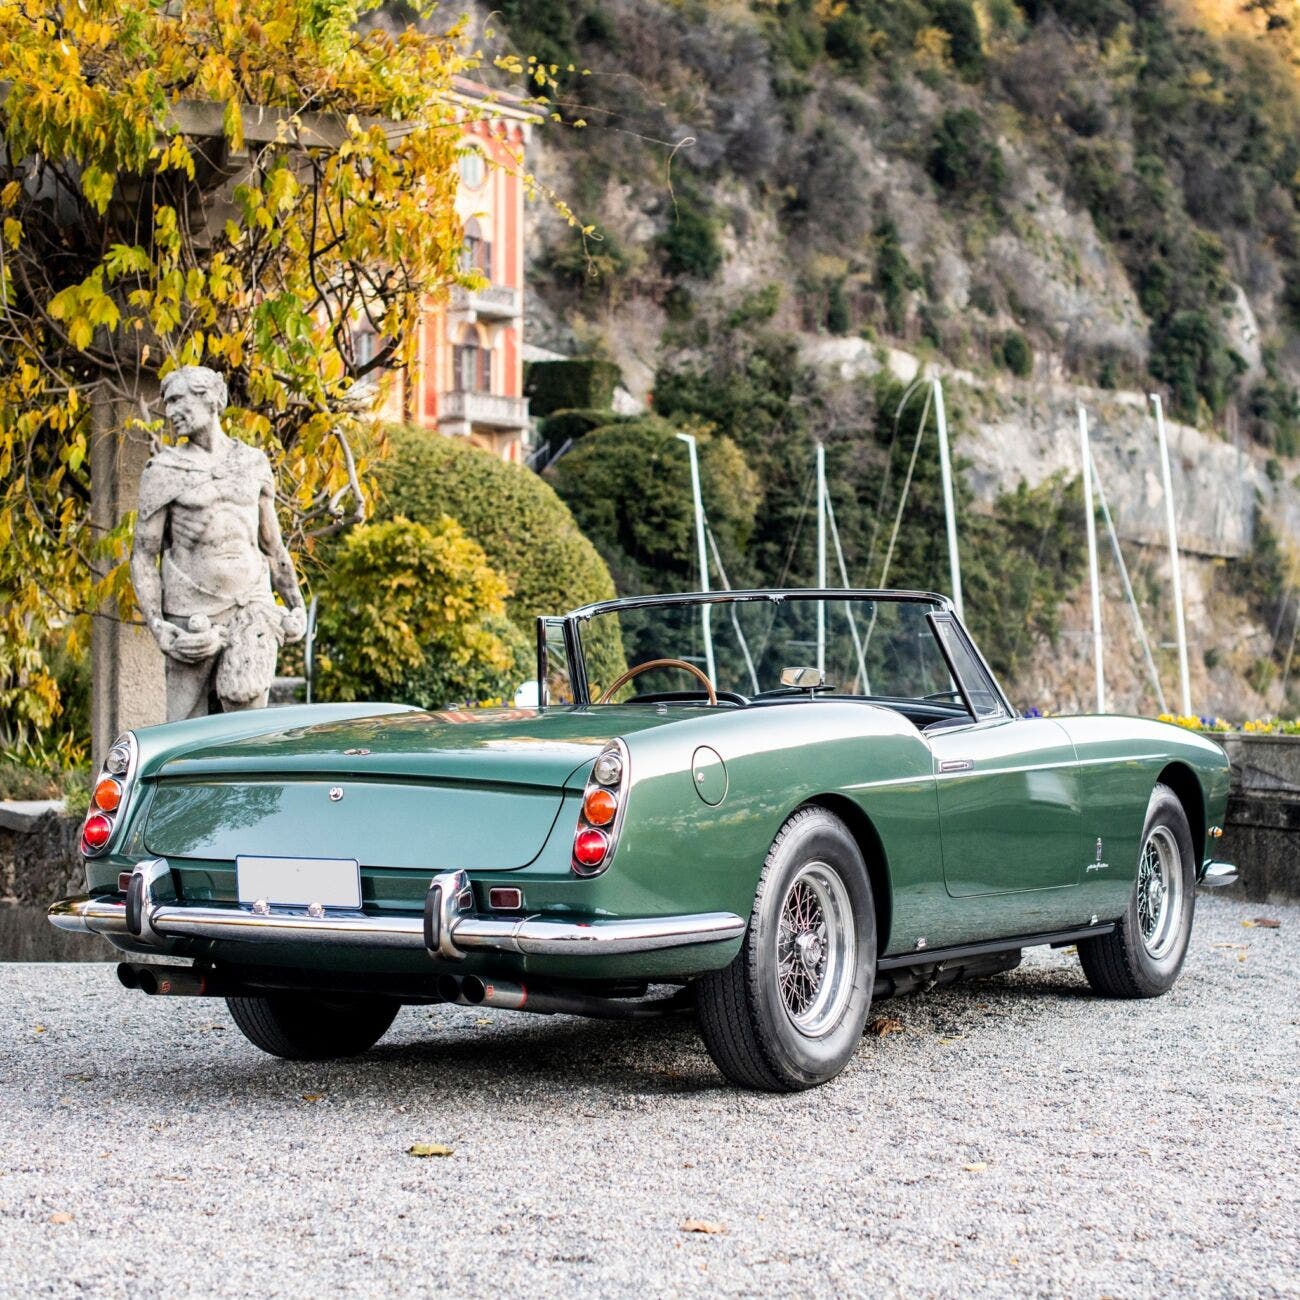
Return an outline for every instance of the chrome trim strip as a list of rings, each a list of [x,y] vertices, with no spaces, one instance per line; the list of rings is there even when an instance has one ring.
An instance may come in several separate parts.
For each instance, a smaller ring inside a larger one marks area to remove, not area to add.
[[[719,912],[654,918],[569,921],[534,915],[515,919],[459,915],[450,926],[450,944],[438,944],[438,956],[448,957],[448,946],[459,953],[495,952],[537,955],[632,953],[739,939],[744,934],[747,922],[733,913]],[[425,949],[424,915],[331,912],[319,920],[303,912],[275,911],[260,916],[240,907],[166,903],[154,905],[149,913],[150,927],[157,939],[188,938],[228,941],[307,943]],[[130,937],[124,902],[116,897],[77,897],[56,902],[49,910],[50,923],[63,930]]]

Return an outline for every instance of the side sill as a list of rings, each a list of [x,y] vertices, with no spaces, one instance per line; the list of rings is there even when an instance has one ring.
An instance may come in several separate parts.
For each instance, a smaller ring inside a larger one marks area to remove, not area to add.
[[[1018,936],[941,948],[919,950],[878,959],[877,971],[889,971],[918,966],[926,966],[958,959],[1038,946],[1064,946],[1082,939],[1098,937],[1111,933],[1115,928],[1115,921],[1069,930]]]

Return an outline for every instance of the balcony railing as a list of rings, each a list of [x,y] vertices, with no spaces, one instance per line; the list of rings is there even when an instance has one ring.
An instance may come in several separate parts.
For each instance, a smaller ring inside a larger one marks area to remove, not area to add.
[[[513,319],[522,315],[522,295],[519,289],[508,286],[492,284],[477,290],[470,290],[460,286],[453,287],[450,301],[451,309],[459,311],[474,311],[481,319]]]
[[[439,423],[466,421],[473,425],[502,430],[525,430],[529,423],[528,399],[474,391],[452,391],[441,394],[439,406]]]

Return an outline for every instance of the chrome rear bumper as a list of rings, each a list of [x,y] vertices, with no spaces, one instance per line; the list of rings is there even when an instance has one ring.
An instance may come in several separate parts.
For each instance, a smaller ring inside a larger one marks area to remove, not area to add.
[[[271,909],[262,913],[234,904],[215,905],[159,900],[155,895],[157,883],[170,872],[163,859],[141,862],[134,871],[128,896],[81,896],[58,901],[48,910],[51,923],[59,929],[121,937],[162,949],[174,938],[289,944],[294,943],[425,950],[432,956],[454,960],[479,952],[553,956],[637,953],[737,939],[743,935],[746,922],[734,913],[718,912],[665,917],[576,921],[541,916],[495,917],[475,914],[468,876],[462,871],[443,873],[432,878],[423,914],[370,913],[332,910],[318,917],[297,909]]]

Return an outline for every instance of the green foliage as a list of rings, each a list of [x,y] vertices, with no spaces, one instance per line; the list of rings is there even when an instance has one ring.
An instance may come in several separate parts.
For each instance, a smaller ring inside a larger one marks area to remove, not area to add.
[[[621,593],[699,588],[694,512],[687,447],[677,438],[677,427],[662,418],[650,416],[592,431],[548,473],[558,493],[606,560]],[[757,479],[733,440],[701,430],[696,432],[702,490],[711,527],[726,564],[734,565],[748,543],[757,507]]]
[[[435,708],[464,701],[477,702],[514,695],[520,676],[520,647],[528,641],[505,616],[506,581],[491,568],[483,551],[454,520],[445,515],[429,526],[399,517],[352,530],[336,550],[322,589],[318,622],[319,688],[321,699],[382,699]]]
[[[905,328],[908,297],[910,293],[921,287],[922,279],[910,264],[903,250],[896,223],[890,218],[885,218],[875,227],[876,263],[873,283],[883,305],[887,327],[895,334],[901,334]]]
[[[1150,363],[1151,374],[1169,386],[1172,406],[1178,412],[1192,415],[1197,409],[1198,399],[1203,398],[1212,412],[1222,411],[1229,393],[1245,369],[1243,360],[1229,348],[1213,318],[1205,310],[1189,309],[1174,313],[1163,326],[1157,327],[1154,333],[1155,348]]]
[[[382,495],[376,509],[376,519],[403,517],[430,525],[446,514],[454,514],[469,537],[482,547],[492,567],[503,576],[510,590],[505,606],[511,618],[526,634],[532,634],[536,615],[561,613],[590,601],[611,598],[615,593],[607,568],[551,487],[536,475],[463,441],[413,427],[391,430],[391,455],[376,470]]]
[[[994,355],[997,362],[1013,374],[1021,378],[1028,377],[1033,371],[1033,351],[1024,334],[1017,330],[1010,330],[1003,335],[996,345]]]
[[[964,76],[975,79],[985,70],[985,60],[979,23],[969,0],[928,0],[935,25],[947,32],[950,38],[949,52],[954,67]]]
[[[665,269],[669,275],[705,280],[711,280],[721,267],[723,258],[716,219],[705,202],[689,192],[678,193],[669,212],[667,227],[656,241],[663,252]]]
[[[547,417],[558,411],[582,408],[609,409],[616,389],[621,380],[620,370],[615,363],[601,358],[590,357],[553,361],[529,362],[524,367],[524,392],[530,401],[530,413],[536,417]]]
[[[930,174],[941,189],[963,202],[977,206],[989,206],[996,202],[1004,187],[1006,178],[1001,152],[995,140],[990,137],[980,116],[974,110],[965,108],[946,111],[933,131],[927,165]]]
[[[539,431],[541,437],[554,452],[571,440],[575,442],[595,429],[605,427],[617,422],[620,418],[613,415],[609,409],[580,408],[555,410],[541,422]]]
[[[839,335],[847,334],[851,328],[851,314],[844,290],[844,279],[840,278],[832,281],[827,294],[826,329],[832,334]]]

